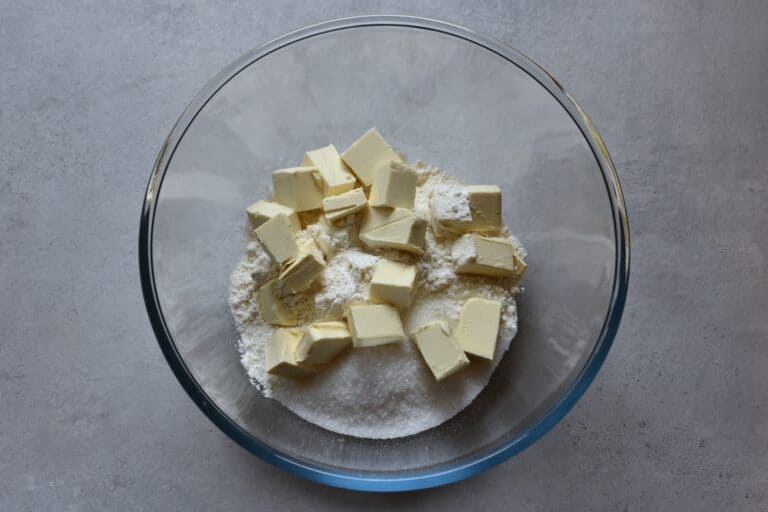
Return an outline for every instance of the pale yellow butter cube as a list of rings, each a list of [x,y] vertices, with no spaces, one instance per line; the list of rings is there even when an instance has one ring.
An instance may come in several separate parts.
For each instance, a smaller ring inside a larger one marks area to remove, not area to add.
[[[501,212],[501,188],[495,185],[470,185],[466,186],[444,185],[436,187],[430,199],[430,209],[433,228],[437,236],[442,236],[444,231],[459,233],[473,232],[492,233],[499,231],[502,225]]]
[[[494,356],[498,336],[502,304],[498,301],[479,298],[470,298],[463,304],[454,333],[454,337],[464,352],[491,361]]]
[[[502,200],[500,187],[496,185],[469,185],[465,187],[467,194],[472,219],[469,230],[481,232],[496,232],[500,229],[502,224],[501,209]]]
[[[346,316],[353,339],[353,346],[357,348],[362,347],[368,347],[401,342],[404,338],[403,326],[398,311],[394,307],[383,304],[378,305],[370,304],[356,304],[350,306]]]
[[[274,279],[269,281],[260,287],[258,295],[260,312],[263,320],[268,323],[274,325],[292,326],[296,325],[298,321],[297,316],[294,310],[286,306],[275,293],[275,286],[278,280]]]
[[[341,158],[334,145],[332,144],[324,147],[309,151],[305,155],[301,165],[315,167],[318,169],[322,182],[322,190],[324,196],[331,196],[345,192],[353,188],[356,182],[355,177]]]
[[[282,272],[278,275],[278,280],[285,289],[291,292],[297,292],[308,288],[314,279],[322,272],[325,267],[325,262],[322,254],[317,247],[313,240],[310,239],[302,244],[298,250],[298,254]]]
[[[318,168],[314,167],[295,167],[273,171],[272,176],[276,201],[293,209],[298,212],[311,210],[320,208],[323,196]]]
[[[277,214],[255,230],[256,237],[258,241],[270,258],[277,264],[281,264],[288,260],[297,256],[298,252],[298,247],[294,238],[290,222],[287,216],[283,214]]]
[[[255,229],[259,227],[267,221],[271,219],[278,214],[283,214],[288,218],[290,230],[295,233],[301,229],[300,222],[297,214],[293,209],[278,203],[269,201],[259,200],[249,206],[246,210],[251,227]]]
[[[401,221],[389,224],[371,232],[361,235],[360,238],[366,245],[372,248],[383,248],[398,249],[420,255],[424,253],[423,249],[426,232],[426,222],[420,218],[412,217]]]
[[[341,154],[341,158],[351,169],[360,181],[366,186],[372,185],[375,172],[380,168],[387,166],[393,161],[402,162],[401,158],[383,138],[379,133],[375,127],[370,129]]]
[[[272,334],[265,343],[264,352],[264,363],[265,369],[268,373],[285,377],[296,379],[303,379],[313,374],[314,370],[310,367],[305,366],[298,362],[295,357],[296,348],[302,336],[302,331],[299,329],[275,329]]]
[[[361,227],[359,236],[361,241],[372,248],[394,248],[422,255],[426,231],[426,221],[416,216],[413,211],[404,208],[370,207],[366,211]]]
[[[329,321],[311,324],[306,330],[297,347],[296,354],[297,361],[301,363],[318,364],[327,364],[352,343],[352,337],[346,322],[340,321]]]
[[[335,229],[326,218],[320,217],[317,223],[308,225],[307,229],[315,244],[326,258],[331,258],[335,253],[335,248],[333,245],[331,238],[331,232]]]
[[[416,171],[398,162],[392,162],[390,165],[382,167],[374,172],[370,198],[369,202],[371,206],[383,206],[405,208],[412,209],[414,205],[417,177]]]
[[[472,234],[461,236],[455,243],[452,250],[456,273],[483,275],[494,277],[505,277],[515,275],[515,246],[507,240],[500,238],[493,238]]]
[[[439,183],[432,188],[429,198],[430,214],[430,223],[437,237],[442,237],[446,231],[455,232],[461,232],[460,226],[470,225],[472,219],[467,191],[464,186],[450,182],[448,183]]]
[[[349,191],[336,195],[327,197],[323,199],[322,205],[325,216],[329,221],[334,221],[353,213],[360,211],[366,207],[367,199],[362,188],[356,188]]]
[[[415,217],[414,211],[408,209],[400,208],[370,207],[366,209],[360,228],[360,234],[369,233],[393,223]]]
[[[370,284],[369,297],[372,302],[384,302],[400,307],[410,307],[415,291],[416,266],[396,262],[384,259],[380,259],[376,266]]]
[[[441,321],[431,321],[414,331],[412,335],[421,354],[437,381],[441,381],[447,377],[457,372],[469,364],[469,360],[461,348],[451,335],[448,325]]]
[[[514,256],[514,270],[512,275],[513,281],[516,284],[523,276],[527,268],[527,265],[521,256],[516,252]]]

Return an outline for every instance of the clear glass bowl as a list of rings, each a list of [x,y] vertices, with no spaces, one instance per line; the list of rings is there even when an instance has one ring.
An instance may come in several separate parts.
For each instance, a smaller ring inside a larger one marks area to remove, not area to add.
[[[163,353],[184,388],[208,417],[231,438],[261,458],[301,476],[330,485],[365,490],[392,491],[436,486],[469,477],[520,452],[555,425],[581,396],[600,368],[617,330],[627,291],[629,263],[628,227],[620,185],[607,151],[584,113],[554,78],[526,57],[496,41],[456,26],[420,18],[379,16],[337,20],[293,32],[252,51],[222,70],[193,100],[164,142],[148,185],[140,227],[139,254],[142,285],[149,316]],[[304,149],[333,142],[342,149],[373,125],[408,156],[435,163],[470,183],[499,184],[503,190],[505,220],[530,251],[524,293],[519,299],[519,332],[488,386],[468,408],[443,425],[414,436],[390,440],[365,440],[332,433],[300,419],[277,402],[264,398],[248,381],[236,353],[237,334],[227,306],[228,275],[241,256],[245,206],[269,193],[272,169],[298,164]]]

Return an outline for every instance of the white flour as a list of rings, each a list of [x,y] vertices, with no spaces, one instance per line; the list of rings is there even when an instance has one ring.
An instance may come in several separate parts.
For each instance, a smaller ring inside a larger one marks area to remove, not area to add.
[[[357,241],[358,217],[352,215],[332,227],[315,216],[305,216],[302,221],[311,223],[296,236],[301,240],[311,236],[325,252],[333,251],[321,276],[310,289],[286,298],[303,324],[319,320],[340,318],[349,302],[367,299],[370,276],[377,260],[382,256],[399,261],[417,262],[417,291],[412,308],[401,311],[404,326],[407,333],[430,320],[443,319],[455,324],[463,302],[472,296],[500,300],[503,306],[499,340],[492,364],[476,360],[456,375],[440,383],[436,382],[411,340],[402,343],[348,351],[308,380],[296,381],[267,374],[263,366],[263,347],[273,328],[260,319],[256,292],[261,284],[275,275],[276,269],[257,243],[248,239],[245,254],[230,276],[230,306],[241,337],[239,344],[242,363],[252,381],[266,396],[276,399],[305,420],[339,433],[366,438],[390,438],[411,435],[441,424],[469,405],[484,387],[517,331],[516,290],[502,281],[475,276],[458,276],[453,273],[452,249],[455,240],[451,235],[439,240],[427,229],[424,255],[420,257],[395,251],[373,251]],[[431,194],[446,200],[438,208],[450,208],[459,181],[445,175],[435,168],[417,162],[419,177],[415,208],[417,215],[429,218]],[[505,230],[501,236],[513,239]]]
[[[431,210],[434,216],[440,219],[448,219],[470,221],[472,217],[469,205],[469,199],[466,190],[457,183],[451,182],[436,184],[433,188],[431,196]]]

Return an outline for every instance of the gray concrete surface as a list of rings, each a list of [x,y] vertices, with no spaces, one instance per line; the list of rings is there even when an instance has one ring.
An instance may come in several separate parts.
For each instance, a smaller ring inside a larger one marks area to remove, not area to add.
[[[0,510],[312,510],[401,509],[468,510],[768,510],[768,279],[766,275],[768,202],[768,7],[763,1],[685,2],[483,2],[239,2],[220,5],[180,2],[0,2],[0,430]],[[186,103],[212,74],[250,48],[288,30],[327,19],[362,13],[407,13],[445,19],[494,35],[528,54],[553,72],[589,112],[612,152],[625,188],[634,240],[631,290],[621,331],[600,376],[573,411],[549,434],[518,457],[471,480],[440,489],[388,497],[347,492],[307,483],[257,460],[220,433],[188,399],[165,364],[146,319],[138,278],[136,246],[139,211],[145,183],[159,145]]]

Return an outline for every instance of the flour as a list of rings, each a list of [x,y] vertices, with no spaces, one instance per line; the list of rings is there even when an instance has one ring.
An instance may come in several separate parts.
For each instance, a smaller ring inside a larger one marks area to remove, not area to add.
[[[476,253],[473,241],[472,236],[467,234],[460,237],[453,244],[451,251],[451,256],[456,266],[466,265],[471,262],[476,258]]]
[[[325,269],[322,276],[323,287],[314,297],[314,305],[316,310],[325,312],[332,317],[337,317],[344,313],[345,306],[351,302],[363,301],[367,298],[370,275],[379,257],[356,249],[347,249],[330,260]]]
[[[296,313],[302,326],[315,321],[340,318],[348,304],[367,299],[370,278],[377,261],[384,257],[417,265],[417,291],[411,308],[400,310],[406,334],[430,320],[444,320],[455,325],[463,301],[474,296],[502,302],[500,333],[493,362],[474,361],[458,374],[439,383],[433,377],[414,344],[409,340],[396,344],[347,351],[307,381],[297,381],[268,374],[264,371],[264,343],[274,329],[260,318],[257,296],[259,286],[276,275],[277,270],[257,243],[248,239],[245,254],[230,276],[230,307],[241,336],[238,347],[249,378],[266,396],[276,399],[305,420],[339,433],[366,438],[391,438],[411,435],[441,424],[469,405],[485,386],[517,331],[516,289],[501,281],[479,276],[456,275],[453,271],[456,254],[461,254],[461,243],[451,234],[437,238],[431,229],[427,230],[424,255],[420,257],[398,251],[373,251],[358,242],[359,215],[351,215],[332,226],[317,215],[303,215],[301,221],[305,228],[297,234],[297,241],[313,239],[326,256],[327,264],[321,275],[308,290],[283,298]],[[418,185],[414,209],[416,215],[428,220],[431,208],[449,211],[453,215],[462,215],[460,182],[443,174],[435,167],[417,161]],[[510,239],[524,252],[519,243],[505,229],[500,236]]]
[[[469,199],[466,190],[457,183],[449,182],[437,184],[432,191],[430,208],[433,216],[439,219],[448,219],[460,221],[471,221],[472,217],[469,205]]]

